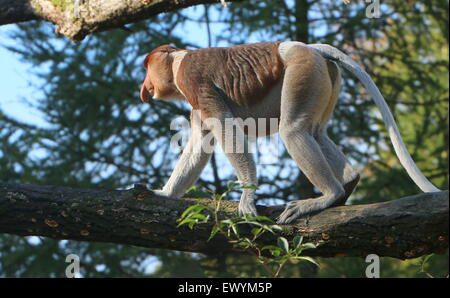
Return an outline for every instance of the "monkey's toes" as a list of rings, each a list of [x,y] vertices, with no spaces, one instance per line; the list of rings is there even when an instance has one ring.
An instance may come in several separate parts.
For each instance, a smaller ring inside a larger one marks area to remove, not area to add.
[[[300,217],[302,214],[302,209],[299,203],[295,202],[288,205],[285,209],[280,215],[277,219],[277,224],[288,224],[292,222],[296,219]]]

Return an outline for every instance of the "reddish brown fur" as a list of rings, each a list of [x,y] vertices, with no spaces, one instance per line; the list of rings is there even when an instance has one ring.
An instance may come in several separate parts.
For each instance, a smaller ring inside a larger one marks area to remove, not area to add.
[[[218,96],[217,92],[241,106],[251,106],[258,103],[281,77],[283,72],[283,64],[278,52],[278,42],[267,42],[247,45],[241,45],[225,48],[211,48],[189,51],[183,59],[178,72],[177,79],[177,84],[180,89],[194,109],[199,109],[199,93],[203,92],[202,97]]]

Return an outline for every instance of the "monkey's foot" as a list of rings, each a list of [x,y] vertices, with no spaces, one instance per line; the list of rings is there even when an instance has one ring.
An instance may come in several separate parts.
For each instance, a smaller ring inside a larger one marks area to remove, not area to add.
[[[331,202],[325,197],[303,200],[292,202],[288,205],[287,205],[285,209],[277,219],[277,224],[287,224],[291,223],[302,216],[315,212],[323,210],[329,206],[328,202]]]
[[[277,224],[288,224],[292,222],[304,214],[304,212],[300,203],[302,202],[298,201],[297,202],[293,202],[286,206],[285,210],[283,211],[277,219]]]
[[[253,200],[244,200],[242,198],[239,204],[239,216],[243,216],[247,214],[251,215],[252,216],[258,216],[255,204]]]
[[[341,198],[336,201],[333,205],[334,206],[341,206],[345,205],[346,202],[356,187],[360,179],[360,175],[356,173],[356,177],[352,180],[344,185],[345,195]]]

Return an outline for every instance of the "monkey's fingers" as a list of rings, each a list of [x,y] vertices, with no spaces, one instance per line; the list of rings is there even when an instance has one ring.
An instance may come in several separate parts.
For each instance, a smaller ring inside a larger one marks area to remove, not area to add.
[[[151,193],[152,191],[155,195],[163,197],[169,197],[169,195],[165,192],[161,190],[151,190]]]
[[[239,216],[243,216],[247,214],[249,214],[252,216],[258,216],[258,214],[256,208],[256,207],[253,201],[241,201],[239,205]]]

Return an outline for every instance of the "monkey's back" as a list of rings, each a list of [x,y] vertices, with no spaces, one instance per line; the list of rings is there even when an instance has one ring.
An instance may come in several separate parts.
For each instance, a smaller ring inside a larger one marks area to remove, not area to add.
[[[179,71],[183,73],[184,81],[177,82],[181,90],[194,108],[198,108],[199,102],[198,103],[199,92],[211,92],[210,96],[220,95],[225,97],[240,106],[251,106],[260,102],[264,97],[281,78],[284,68],[284,66],[278,51],[279,42],[266,42],[222,48],[208,48],[189,51],[185,56],[181,63]],[[185,66],[190,64],[190,69]],[[202,98],[206,95],[202,93]]]

